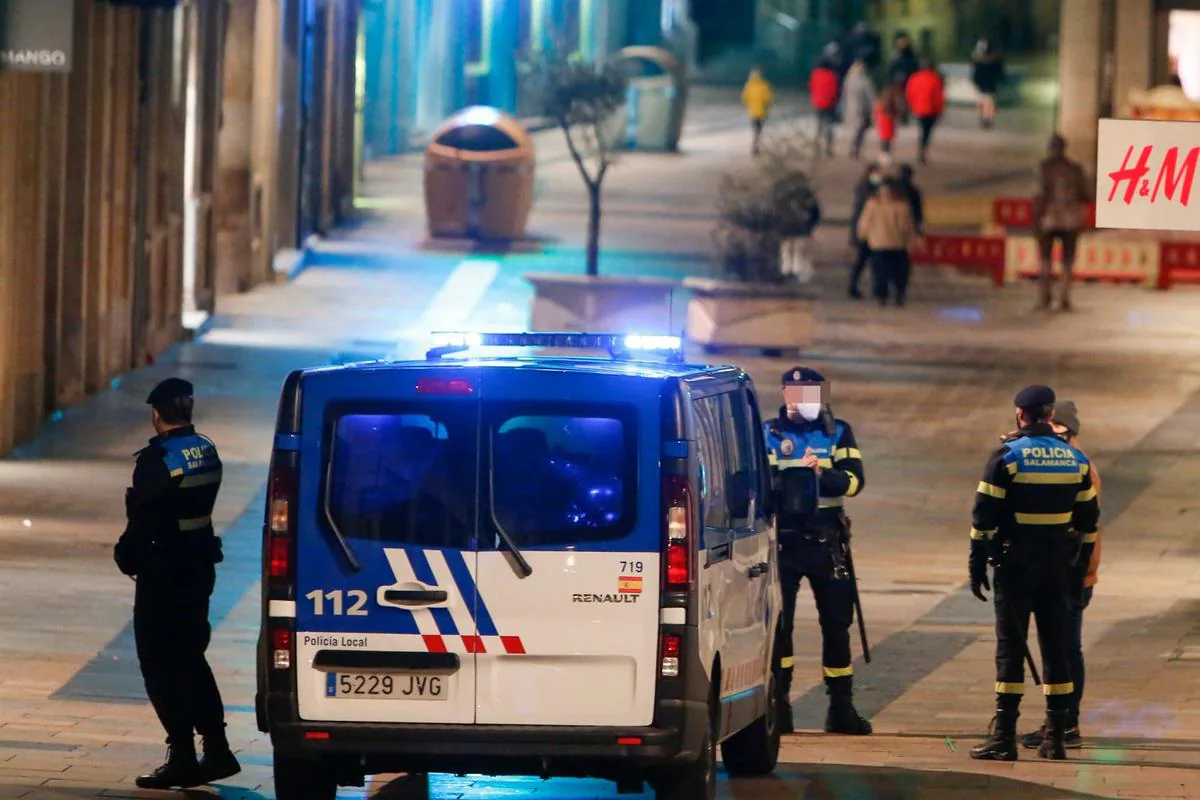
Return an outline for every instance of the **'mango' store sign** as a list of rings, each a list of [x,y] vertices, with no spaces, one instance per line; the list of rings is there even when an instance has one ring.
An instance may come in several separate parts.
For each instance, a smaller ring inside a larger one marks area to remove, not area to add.
[[[69,72],[71,68],[74,0],[0,0],[0,71],[17,72]]]

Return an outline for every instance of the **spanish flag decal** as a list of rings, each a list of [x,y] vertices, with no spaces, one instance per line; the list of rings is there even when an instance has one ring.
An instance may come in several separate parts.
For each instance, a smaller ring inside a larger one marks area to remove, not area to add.
[[[618,592],[621,594],[640,594],[642,591],[643,578],[636,576],[621,576],[618,580]]]

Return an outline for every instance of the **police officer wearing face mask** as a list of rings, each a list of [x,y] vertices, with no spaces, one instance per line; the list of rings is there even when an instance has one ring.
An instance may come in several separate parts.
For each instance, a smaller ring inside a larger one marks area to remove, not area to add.
[[[214,534],[211,516],[222,479],[222,464],[213,441],[197,433],[192,424],[193,386],[178,377],[162,381],[147,398],[156,435],[138,454],[131,487],[126,491],[127,527],[113,550],[119,570],[135,579],[134,629],[137,652],[148,697],[167,735],[168,760],[152,773],[136,778],[137,787],[151,789],[187,788],[226,778],[241,771],[226,737],[222,699],[205,654],[210,639],[209,602],[215,581],[215,565],[222,560],[220,540]],[[204,756],[197,762],[193,730],[203,736]]]
[[[843,513],[844,498],[856,496],[864,486],[863,462],[850,424],[833,417],[823,398],[828,386],[820,372],[798,366],[783,375],[784,401],[779,417],[764,424],[773,487],[781,499],[777,515],[783,604],[776,645],[781,732],[793,732],[790,692],[794,663],[792,640],[796,600],[801,580],[807,578],[816,603],[823,640],[822,661],[824,678],[830,703],[825,725],[825,732],[855,735],[870,735],[873,726],[858,714],[852,702],[852,669],[850,639],[855,589],[846,570],[843,548],[847,542],[848,530]],[[816,473],[816,508],[799,510],[793,502],[800,475]]]

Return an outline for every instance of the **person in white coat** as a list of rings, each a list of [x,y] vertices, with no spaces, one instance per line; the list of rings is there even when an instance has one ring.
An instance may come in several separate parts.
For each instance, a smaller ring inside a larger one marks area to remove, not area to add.
[[[874,84],[865,64],[861,58],[856,58],[849,70],[844,81],[842,91],[842,111],[841,118],[853,133],[853,141],[851,149],[851,156],[856,159],[860,156],[861,146],[867,130],[871,127],[876,95]]]

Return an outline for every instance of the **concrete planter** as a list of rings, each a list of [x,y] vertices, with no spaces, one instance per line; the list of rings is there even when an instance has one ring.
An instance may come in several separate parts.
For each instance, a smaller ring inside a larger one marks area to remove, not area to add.
[[[531,319],[531,330],[546,332],[557,331],[568,332],[671,334],[671,296],[681,287],[677,281],[657,278],[593,276],[553,273],[525,274],[535,291]]]
[[[709,350],[728,348],[755,348],[769,353],[799,350],[812,343],[815,332],[815,304],[818,296],[811,287],[801,284],[765,284],[694,278],[689,278],[683,283],[692,293],[688,304],[687,337],[689,342],[702,345]]]

